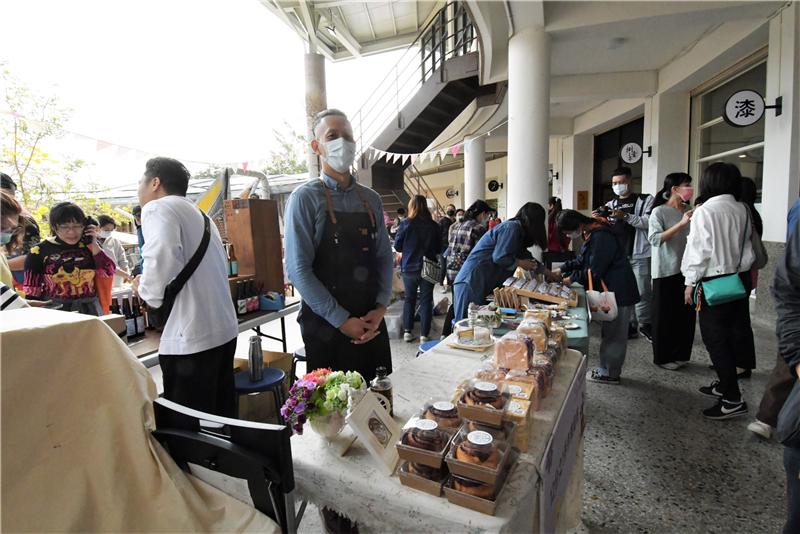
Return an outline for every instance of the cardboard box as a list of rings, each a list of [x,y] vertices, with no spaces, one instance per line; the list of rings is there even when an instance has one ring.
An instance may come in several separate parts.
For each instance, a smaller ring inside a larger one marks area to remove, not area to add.
[[[117,314],[110,314],[99,317],[101,321],[108,325],[123,341],[127,341],[127,328],[124,316]]]
[[[256,422],[273,423],[277,418],[280,407],[276,407],[273,394],[268,391],[260,393],[239,396],[239,418]],[[286,374],[282,391],[283,399],[287,398],[289,389],[292,384],[291,370],[293,355],[288,353],[263,351],[264,367],[278,368]],[[234,362],[234,372],[249,372],[249,360],[236,358]]]
[[[441,496],[443,492],[443,485],[447,477],[441,481],[430,480],[412,473],[408,469],[408,462],[403,462],[399,470],[399,476],[401,484],[437,497]]]

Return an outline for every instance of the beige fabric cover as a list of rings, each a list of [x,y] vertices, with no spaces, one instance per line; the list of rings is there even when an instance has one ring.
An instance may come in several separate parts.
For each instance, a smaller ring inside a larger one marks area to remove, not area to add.
[[[182,472],[149,433],[154,426],[152,402],[157,392],[150,375],[113,331],[95,317],[52,310],[31,308],[0,313],[0,358],[2,378],[2,532],[104,531],[127,532],[161,531],[278,532],[275,523],[251,507]]]

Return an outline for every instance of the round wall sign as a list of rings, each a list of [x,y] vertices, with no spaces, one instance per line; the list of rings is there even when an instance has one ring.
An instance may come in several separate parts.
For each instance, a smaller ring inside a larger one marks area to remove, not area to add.
[[[455,197],[459,195],[458,190],[457,190],[453,188],[449,188],[446,192],[446,197],[450,199]]]
[[[641,160],[642,156],[642,147],[638,143],[632,142],[624,145],[620,152],[620,157],[625,163],[632,164],[636,163]]]
[[[737,92],[730,96],[725,105],[724,120],[730,125],[736,127],[746,127],[752,125],[763,117],[765,110],[765,103],[763,98],[757,91],[749,90],[743,90]]]
[[[488,188],[490,192],[495,192],[499,190],[501,186],[501,184],[496,180],[490,180],[488,184]]]

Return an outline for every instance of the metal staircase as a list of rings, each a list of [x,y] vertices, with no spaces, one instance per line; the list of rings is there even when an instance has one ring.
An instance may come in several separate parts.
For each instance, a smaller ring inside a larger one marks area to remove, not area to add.
[[[351,120],[357,144],[357,158],[359,175],[370,180],[373,186],[392,207],[405,204],[411,194],[421,194],[434,199],[431,189],[409,161],[370,161],[370,147],[395,153],[412,154],[423,152],[450,123],[477,97],[495,92],[495,85],[479,86],[478,42],[476,33],[465,6],[460,2],[447,2],[427,23],[417,37]]]

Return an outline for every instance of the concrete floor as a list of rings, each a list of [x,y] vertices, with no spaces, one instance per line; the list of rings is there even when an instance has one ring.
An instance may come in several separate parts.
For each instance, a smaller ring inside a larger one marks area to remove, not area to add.
[[[699,412],[714,401],[699,394],[696,389],[714,379],[708,355],[697,332],[692,364],[679,372],[665,371],[653,365],[651,345],[644,339],[631,341],[620,387],[588,383],[586,411],[587,423],[585,446],[585,486],[582,518],[585,532],[670,532],[751,533],[780,532],[785,516],[785,477],[782,465],[782,446],[760,440],[745,429],[756,411],[776,354],[774,325],[754,325],[759,366],[751,379],[741,381],[744,397],[750,408],[751,416],[720,422],[704,420]],[[394,369],[415,357],[417,344],[394,340],[392,344]],[[300,532],[322,532],[317,510],[310,505],[300,526]],[[294,317],[288,317],[289,350],[302,344]],[[593,326],[589,365],[597,365],[599,334]],[[236,352],[246,356],[248,335],[242,335]],[[434,319],[433,333],[441,332],[442,316]],[[278,342],[265,342],[264,348],[280,350]],[[272,324],[267,331],[279,333],[279,324]]]

